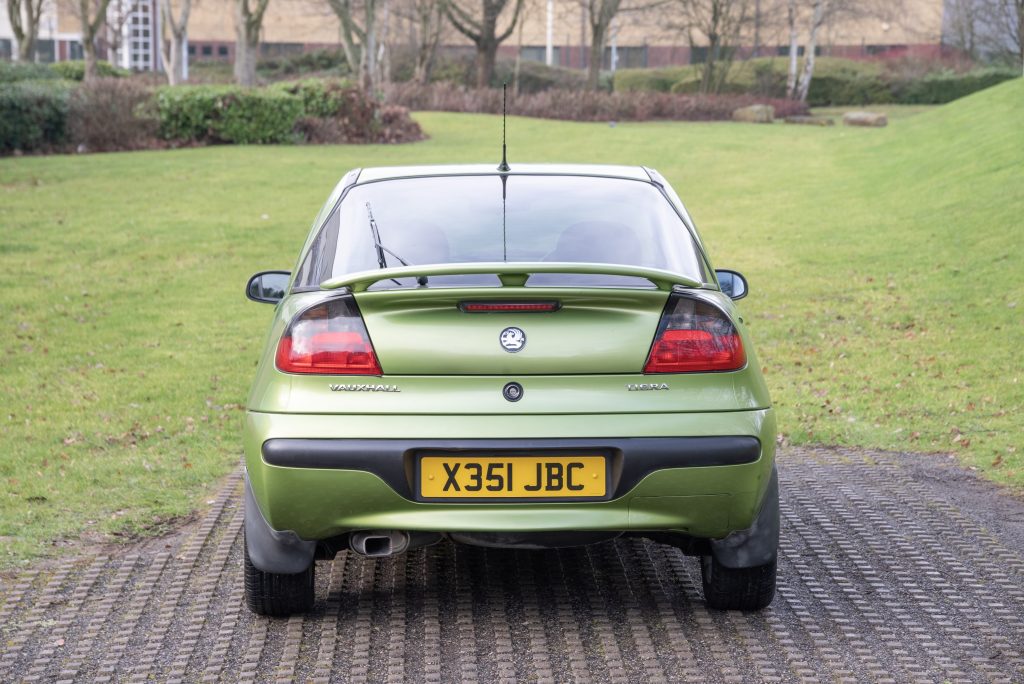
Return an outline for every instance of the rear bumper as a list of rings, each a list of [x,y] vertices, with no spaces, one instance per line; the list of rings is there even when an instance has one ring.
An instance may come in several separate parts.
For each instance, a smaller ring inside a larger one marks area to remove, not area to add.
[[[761,455],[761,444],[755,436],[714,436],[710,437],[658,437],[585,439],[571,438],[541,439],[452,439],[269,439],[261,445],[264,464],[286,468],[304,468],[368,472],[380,478],[399,495],[411,501],[419,499],[414,491],[416,455],[426,453],[469,453],[477,455],[504,453],[546,454],[571,453],[604,453],[611,459],[611,481],[606,499],[611,500],[629,492],[646,476],[663,469],[745,465],[757,462]]]
[[[761,506],[774,463],[775,422],[771,409],[701,414],[514,416],[354,416],[247,413],[245,436],[246,462],[255,500],[266,521],[274,530],[290,530],[304,540],[323,540],[360,528],[447,532],[674,531],[697,537],[718,538],[750,527]],[[461,451],[544,451],[600,449],[610,454],[613,466],[608,500],[586,502],[488,503],[424,503],[414,500],[414,453],[426,450]]]

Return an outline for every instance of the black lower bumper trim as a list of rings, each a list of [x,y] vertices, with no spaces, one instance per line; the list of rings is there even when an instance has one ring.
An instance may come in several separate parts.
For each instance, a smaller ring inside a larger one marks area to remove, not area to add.
[[[609,498],[615,498],[627,492],[647,475],[658,470],[676,468],[739,465],[756,462],[760,458],[761,446],[757,438],[749,436],[717,436],[713,437],[681,437],[510,439],[297,439],[287,438],[266,440],[262,446],[263,459],[269,465],[296,468],[359,470],[376,474],[404,498],[414,499],[412,486],[416,455],[425,453],[534,455],[592,451],[611,455],[613,479]]]

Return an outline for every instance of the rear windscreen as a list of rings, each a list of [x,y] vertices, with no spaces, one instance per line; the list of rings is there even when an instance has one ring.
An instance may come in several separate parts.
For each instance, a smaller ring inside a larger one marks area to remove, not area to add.
[[[295,282],[298,287],[314,287],[328,278],[384,267],[471,262],[572,262],[617,264],[665,269],[706,283],[705,268],[688,230],[666,198],[650,183],[613,178],[554,176],[500,176],[496,175],[398,179],[358,185],[350,190],[314,242]],[[644,279],[597,275],[540,274],[531,277],[527,286],[650,286]],[[431,277],[431,286],[498,285],[495,276]],[[416,286],[413,279],[379,282],[376,287]]]

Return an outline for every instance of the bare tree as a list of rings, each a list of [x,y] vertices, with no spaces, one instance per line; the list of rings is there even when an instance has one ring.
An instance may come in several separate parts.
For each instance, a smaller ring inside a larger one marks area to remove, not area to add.
[[[947,0],[943,19],[944,27],[943,42],[957,49],[972,59],[978,59],[978,37],[981,19],[981,2],[977,0]]]
[[[806,102],[813,77],[819,38],[824,27],[839,20],[852,20],[872,18],[893,21],[902,14],[902,0],[787,0],[787,19],[790,39],[789,50],[789,67],[787,77],[787,97]],[[804,46],[804,59],[802,68],[798,68],[799,39],[802,25],[808,38]]]
[[[235,0],[236,47],[235,51],[234,74],[236,82],[244,86],[252,86],[256,84],[256,67],[263,19],[269,0],[248,0]]]
[[[791,97],[803,102],[807,100],[810,84],[813,77],[816,56],[818,32],[834,12],[838,11],[838,6],[841,0],[814,0],[809,36],[804,53],[804,64],[794,92]],[[792,65],[792,54],[789,59]],[[790,47],[791,53],[793,49],[792,43]]]
[[[701,68],[700,91],[704,93],[718,93],[724,85],[733,61],[741,34],[754,20],[751,0],[675,0],[677,9],[676,27],[685,31],[692,49],[703,48],[708,52]]]
[[[358,74],[358,80],[362,88],[369,93],[376,92],[382,84],[384,73],[379,59],[380,53],[378,14],[382,0],[327,0],[328,4],[337,16],[341,24],[342,43],[346,58],[352,70]]]
[[[591,36],[587,69],[587,76],[586,85],[589,90],[598,90],[600,71],[603,64],[603,57],[609,30],[614,19],[622,7],[623,0],[584,0]]]
[[[79,19],[81,30],[81,39],[85,65],[84,80],[89,81],[98,77],[97,62],[97,40],[107,21],[107,13],[111,0],[72,0],[69,7],[74,15]]]
[[[1024,74],[1024,0],[983,0],[984,5],[982,11],[986,27],[981,39],[988,54],[997,59],[1013,59]]]
[[[175,20],[170,0],[160,0],[161,30],[170,33],[169,38],[162,34],[160,44],[165,73],[170,85],[176,85],[185,81],[184,65],[186,57],[186,49],[185,42],[187,34],[187,28],[191,7],[191,0],[180,0],[181,4],[179,19]]]
[[[413,81],[420,83],[428,83],[445,25],[445,0],[412,0],[397,12],[411,24],[411,44],[414,50],[414,66]]]
[[[465,7],[466,0],[450,0],[446,3],[445,11],[454,28],[471,40],[476,48],[476,85],[480,88],[488,87],[494,72],[497,49],[512,33],[519,19],[525,0],[516,0],[510,22],[504,30],[498,31],[498,19],[511,0],[480,0],[479,13]]]
[[[40,20],[43,8],[44,0],[7,0],[7,8],[13,35],[18,45],[18,59],[22,61],[34,61],[36,42],[38,35]]]

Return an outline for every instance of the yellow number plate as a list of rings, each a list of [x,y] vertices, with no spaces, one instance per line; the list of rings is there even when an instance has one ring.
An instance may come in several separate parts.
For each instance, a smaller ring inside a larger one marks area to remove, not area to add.
[[[516,457],[485,456],[423,456],[420,461],[420,493],[423,498],[435,499],[474,498],[598,498],[606,495],[606,457],[589,455],[574,456]]]

